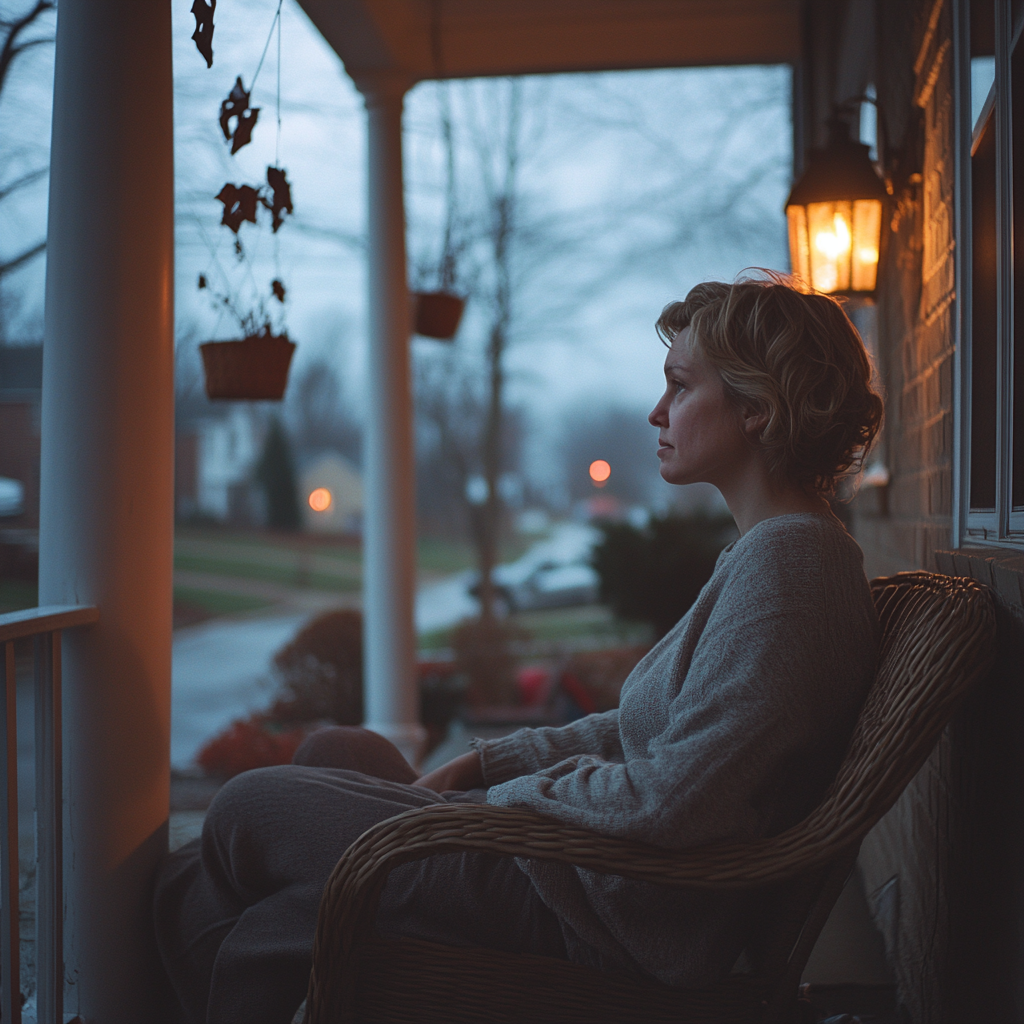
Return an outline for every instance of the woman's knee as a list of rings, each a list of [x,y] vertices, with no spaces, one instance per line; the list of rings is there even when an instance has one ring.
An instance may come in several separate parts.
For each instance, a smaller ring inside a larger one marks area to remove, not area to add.
[[[419,776],[395,746],[382,736],[362,727],[335,726],[320,729],[308,736],[295,752],[291,763],[297,765],[345,769],[387,780],[409,784]]]
[[[287,791],[297,781],[291,777],[295,771],[290,765],[254,769],[243,772],[231,778],[218,790],[210,804],[204,819],[204,839],[210,831],[236,835],[250,825],[260,822],[269,807],[292,802],[292,795]]]

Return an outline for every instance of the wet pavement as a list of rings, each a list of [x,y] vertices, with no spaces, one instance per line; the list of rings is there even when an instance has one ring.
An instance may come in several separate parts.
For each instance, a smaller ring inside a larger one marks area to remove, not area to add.
[[[202,744],[236,719],[268,705],[273,691],[270,669],[272,655],[291,639],[310,617],[310,612],[234,620],[217,620],[176,630],[173,638],[172,665],[171,765],[175,768],[189,768]]]

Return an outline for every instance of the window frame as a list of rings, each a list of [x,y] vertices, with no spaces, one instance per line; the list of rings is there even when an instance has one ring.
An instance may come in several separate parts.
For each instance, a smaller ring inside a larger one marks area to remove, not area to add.
[[[1012,0],[953,0],[953,45],[955,204],[955,327],[953,415],[952,504],[952,543],[956,548],[969,543],[1024,548],[1024,509],[1013,510],[1012,493],[1014,297],[1013,290],[1013,200],[1011,59],[1024,23],[1024,18],[1013,24]],[[996,456],[995,510],[977,510],[970,508],[972,397],[971,335],[972,316],[972,149],[974,126],[971,116],[971,3],[993,3],[995,12],[995,38],[994,119],[996,154],[996,415],[995,442]]]

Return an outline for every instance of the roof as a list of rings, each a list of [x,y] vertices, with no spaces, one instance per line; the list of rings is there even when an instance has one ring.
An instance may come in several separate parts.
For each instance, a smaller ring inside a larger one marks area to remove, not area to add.
[[[298,0],[354,79],[388,73],[414,80],[715,65],[788,63],[800,58],[800,0]]]

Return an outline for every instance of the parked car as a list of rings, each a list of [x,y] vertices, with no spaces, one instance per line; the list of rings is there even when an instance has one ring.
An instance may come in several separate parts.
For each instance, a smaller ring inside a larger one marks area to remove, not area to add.
[[[495,567],[493,578],[498,602],[508,612],[592,604],[598,600],[599,578],[590,561],[593,546],[600,537],[599,532],[591,527],[573,523],[565,523],[555,528],[548,539],[537,544],[518,560]],[[479,598],[479,579],[474,576],[469,587],[470,594]]]
[[[11,517],[20,516],[24,511],[24,486],[20,481],[0,476],[0,517]]]

